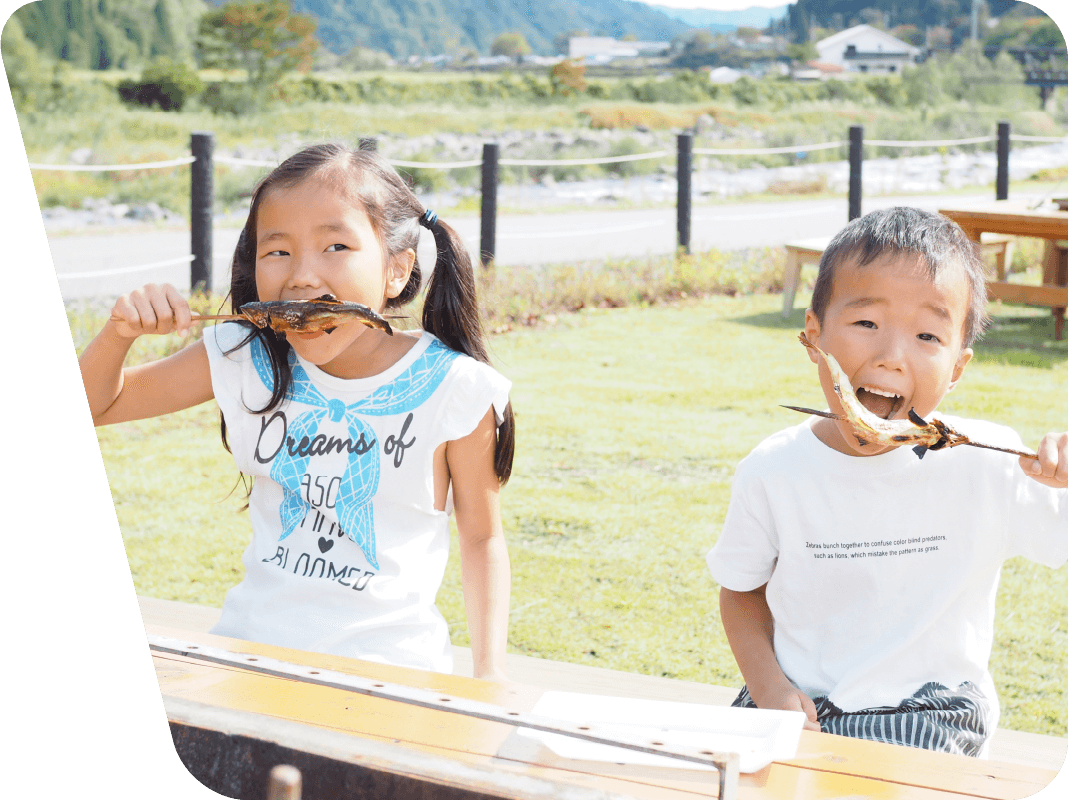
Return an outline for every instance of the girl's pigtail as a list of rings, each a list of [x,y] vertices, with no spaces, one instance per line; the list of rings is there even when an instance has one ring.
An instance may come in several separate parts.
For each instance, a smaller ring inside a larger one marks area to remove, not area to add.
[[[430,227],[435,239],[437,258],[427,286],[422,318],[423,328],[434,335],[450,348],[470,356],[486,364],[490,364],[480,317],[475,278],[470,258],[457,233],[450,225],[435,219]],[[514,417],[510,402],[505,409],[502,424],[498,427],[494,461],[495,471],[502,487],[508,480],[511,473],[515,442]]]

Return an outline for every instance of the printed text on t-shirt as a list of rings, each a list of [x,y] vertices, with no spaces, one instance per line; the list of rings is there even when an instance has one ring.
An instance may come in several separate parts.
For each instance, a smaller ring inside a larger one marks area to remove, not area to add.
[[[905,537],[893,540],[860,541],[848,542],[828,542],[820,543],[806,542],[806,546],[814,559],[846,559],[873,558],[931,553],[940,549],[938,543],[946,538],[943,534],[923,537]]]

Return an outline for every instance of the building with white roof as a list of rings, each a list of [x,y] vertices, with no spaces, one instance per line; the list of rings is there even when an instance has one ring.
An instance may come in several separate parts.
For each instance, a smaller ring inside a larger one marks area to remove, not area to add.
[[[914,63],[921,50],[881,30],[865,24],[849,28],[815,43],[819,63],[840,65],[845,72],[883,74],[901,72],[905,67]]]
[[[569,58],[584,58],[590,62],[606,61],[616,58],[634,58],[640,56],[651,56],[660,55],[668,52],[671,46],[669,42],[622,41],[609,37],[570,37],[569,42]]]

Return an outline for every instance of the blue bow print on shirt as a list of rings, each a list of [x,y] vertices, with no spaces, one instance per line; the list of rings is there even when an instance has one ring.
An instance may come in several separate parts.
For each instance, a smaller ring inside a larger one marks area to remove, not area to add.
[[[313,383],[291,349],[288,355],[294,382],[286,399],[311,408],[296,415],[288,424],[287,439],[299,444],[306,436],[309,442],[314,440],[323,421],[344,422],[351,441],[359,446],[349,454],[347,467],[341,479],[335,507],[338,523],[349,538],[359,546],[370,565],[378,569],[372,500],[377,491],[381,469],[378,444],[373,430],[362,417],[395,415],[410,412],[427,400],[440,385],[458,354],[435,339],[409,368],[391,382],[380,387],[369,395],[349,405],[336,398],[327,399]],[[301,492],[301,482],[307,474],[312,454],[301,455],[298,448],[283,446],[273,460],[269,474],[285,491],[279,510],[281,533],[279,541],[289,536],[305,517],[310,508]],[[267,389],[274,386],[266,350],[257,338],[252,341],[253,364]]]

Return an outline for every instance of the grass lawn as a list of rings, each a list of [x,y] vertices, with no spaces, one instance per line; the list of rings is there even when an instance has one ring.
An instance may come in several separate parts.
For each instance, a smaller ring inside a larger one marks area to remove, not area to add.
[[[779,403],[820,407],[823,401],[813,368],[796,338],[803,312],[783,322],[775,294],[562,314],[555,325],[519,329],[491,338],[499,369],[513,380],[518,440],[513,478],[502,494],[502,506],[513,571],[510,651],[539,657],[732,686],[741,683],[719,621],[717,591],[703,563],[725,516],[734,466],[760,439],[799,420]],[[218,606],[242,574],[240,556],[249,538],[247,515],[240,513],[244,492],[232,462],[219,443],[217,410],[211,404],[166,418],[99,429],[99,438],[137,590],[145,595]],[[1059,735],[1068,735],[1068,568],[1055,571],[1015,558],[1003,570],[992,668],[1003,705],[1002,727]],[[1068,428],[1068,342],[1053,342],[1049,312],[996,308],[997,324],[981,344],[965,378],[942,406],[944,412],[983,418],[1013,426],[1032,447],[1044,432]],[[458,645],[468,642],[460,588],[458,550],[454,546],[438,601]]]

